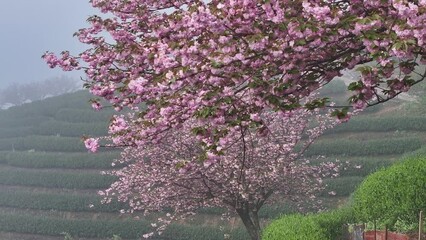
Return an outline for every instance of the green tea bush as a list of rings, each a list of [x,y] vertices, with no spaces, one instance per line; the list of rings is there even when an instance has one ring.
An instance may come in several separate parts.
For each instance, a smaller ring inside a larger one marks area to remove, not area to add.
[[[64,108],[57,111],[54,117],[56,120],[61,121],[72,123],[86,123],[99,122],[103,122],[107,123],[111,119],[112,115],[117,113],[110,110],[104,110],[97,112],[92,109],[86,109],[68,108]]]
[[[20,190],[6,190],[8,189],[0,191],[0,206],[5,207],[24,209],[45,210],[49,211],[50,210],[77,212],[118,212],[122,209],[126,208],[126,204],[114,201],[108,204],[101,204],[101,197],[96,195],[60,193],[31,192]]]
[[[47,235],[56,236],[60,236],[65,232],[74,237],[95,238],[109,238],[115,235],[125,239],[141,239],[143,234],[154,230],[151,226],[149,221],[145,220],[94,220],[72,219],[65,219],[45,217],[41,217],[30,215],[0,214],[0,231]],[[149,239],[160,240],[172,239],[177,240],[222,240],[224,233],[215,227],[181,225],[171,224],[160,236],[156,235]],[[244,229],[237,229],[229,231],[232,240],[244,240],[248,239],[248,235],[246,234]]]
[[[268,204],[263,206],[259,211],[258,214],[259,218],[268,219],[274,219],[283,215],[288,214],[295,213],[299,210],[296,204],[292,202],[288,201],[288,202],[271,205]],[[210,208],[204,208],[197,210],[197,213],[203,214],[220,215],[226,212],[226,209],[214,207]]]
[[[3,111],[5,112],[0,112],[0,123],[1,129],[11,129],[31,127],[36,127],[40,125],[42,123],[51,119],[50,117],[44,116],[30,115],[19,117],[15,117],[10,115],[4,114],[8,111]]]
[[[389,166],[396,162],[397,160],[391,158],[375,157],[367,158],[369,157],[364,157],[360,158],[356,158],[348,160],[349,164],[348,166],[344,166],[339,172],[340,177],[353,176],[366,176],[381,169]]]
[[[403,222],[410,223],[417,222],[419,210],[426,210],[426,156],[418,156],[406,159],[388,168],[379,171],[371,175],[365,179],[356,191],[354,195],[354,207],[356,215],[360,221],[370,221],[377,220],[379,224],[385,224],[392,229],[398,220]]]
[[[52,136],[27,136],[29,137],[14,138],[4,139],[0,139],[0,151],[10,151],[14,149],[18,151],[33,150],[37,151],[60,152],[87,152],[81,139],[79,138],[64,137]]]
[[[40,187],[74,189],[104,189],[110,186],[110,184],[116,179],[113,176],[97,174],[87,173],[59,172],[47,171],[31,171],[19,169],[10,169],[0,168],[0,184],[9,185],[18,185]]]
[[[0,163],[6,164],[10,166],[25,168],[51,168],[74,169],[107,169],[112,168],[111,164],[113,160],[119,157],[119,152],[101,152],[96,154],[84,153],[73,153],[51,152],[16,152],[4,151],[0,153]]]
[[[0,128],[0,138],[5,138],[22,137],[27,136],[33,134],[33,128],[31,127],[26,126],[24,127],[20,127]]]
[[[268,225],[263,232],[262,239],[265,240],[280,240],[284,239],[289,240],[303,240],[307,239],[312,240],[330,240],[341,239],[343,236],[343,225],[354,221],[353,214],[351,208],[343,208],[332,211],[303,216],[299,214],[289,215],[284,216]]]
[[[46,217],[39,217],[30,215],[0,214],[0,231],[47,235],[60,236],[62,232],[67,232],[72,236],[79,237],[102,238],[112,237],[114,234],[126,238],[135,239],[141,237],[143,233],[151,231],[150,222],[142,220],[138,221],[126,220],[117,220],[113,221],[99,220],[73,219],[50,218]]]
[[[413,151],[419,149],[422,145],[422,139],[415,137],[405,138],[391,138],[379,139],[364,141],[345,140],[339,139],[339,141],[325,140],[316,142],[306,151],[305,156],[309,157],[312,156],[322,155],[329,156],[335,156],[339,155],[344,156],[367,156],[382,155],[401,154],[407,152]]]
[[[343,164],[339,170],[339,177],[358,176],[366,176],[378,170],[391,165],[398,160],[393,156],[379,156],[377,157],[337,157],[334,159],[327,158],[317,159],[310,160],[313,165],[325,162],[335,162],[338,160],[339,164]]]
[[[325,189],[321,192],[320,196],[325,196],[323,197],[332,196],[348,196],[354,192],[359,184],[361,183],[364,178],[365,177],[354,176],[351,176],[347,177],[339,177],[331,179],[324,179],[323,183],[327,185],[326,186]]]
[[[400,117],[383,117],[379,118],[365,117],[355,117],[346,123],[339,125],[332,129],[327,130],[325,134],[339,133],[346,132],[380,132],[403,131],[426,131],[426,117],[422,116],[402,116]]]
[[[34,128],[33,133],[35,135],[58,135],[68,137],[80,137],[84,135],[97,136],[103,136],[107,134],[108,126],[107,120],[103,122],[83,123],[72,123],[54,120],[50,120],[42,123],[36,128]]]
[[[5,110],[3,114],[7,115],[13,119],[25,118],[28,116],[43,116],[52,117],[61,109],[66,108],[87,109],[91,109],[89,102],[89,100],[91,97],[87,90],[82,90],[84,91],[80,91],[49,98],[42,100],[36,101],[18,106]]]

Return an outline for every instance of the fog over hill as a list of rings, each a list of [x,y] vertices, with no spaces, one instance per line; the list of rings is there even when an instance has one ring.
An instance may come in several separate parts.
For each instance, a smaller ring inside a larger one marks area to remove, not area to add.
[[[0,109],[6,109],[13,106],[20,105],[24,103],[28,103],[33,101],[45,99],[49,97],[56,96],[77,91],[82,89],[82,82],[77,80],[73,78],[63,76],[61,77],[50,78],[43,81],[33,82],[22,84],[14,83],[3,89],[0,89]]]

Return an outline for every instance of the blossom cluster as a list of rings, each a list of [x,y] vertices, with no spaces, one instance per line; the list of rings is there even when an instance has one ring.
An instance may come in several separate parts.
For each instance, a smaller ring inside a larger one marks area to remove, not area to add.
[[[94,95],[105,99],[117,109],[130,108],[135,114],[126,118],[123,124],[132,130],[116,132],[117,124],[111,124],[116,143],[127,145],[136,145],[158,140],[156,136],[169,129],[178,128],[195,117],[200,125],[192,131],[212,149],[220,141],[230,141],[230,129],[239,125],[247,126],[262,131],[265,125],[254,116],[264,109],[271,109],[284,114],[294,109],[305,107],[312,108],[321,107],[326,104],[325,99],[317,99],[303,105],[302,99],[340,75],[342,70],[351,69],[360,64],[371,63],[360,67],[361,77],[348,87],[353,93],[350,102],[356,110],[392,98],[424,78],[424,73],[417,73],[416,63],[425,60],[426,20],[426,1],[388,0],[357,1],[315,0],[270,0],[266,1],[244,0],[214,0],[210,1],[192,0],[91,0],[92,6],[99,9],[109,17],[92,16],[88,20],[91,26],[78,31],[76,35],[80,41],[91,47],[74,57],[65,51],[58,57],[50,52],[43,55],[50,67],[60,67],[67,71],[83,68],[87,76],[87,86]],[[336,115],[344,120],[346,112],[336,109]],[[102,108],[97,101],[92,104],[97,109]]]

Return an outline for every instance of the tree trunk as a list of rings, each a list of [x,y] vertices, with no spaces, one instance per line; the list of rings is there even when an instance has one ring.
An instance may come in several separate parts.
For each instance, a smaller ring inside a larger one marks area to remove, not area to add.
[[[240,208],[242,209],[236,209],[236,210],[242,221],[245,227],[251,238],[251,240],[261,240],[260,232],[261,234],[261,232],[257,210],[250,209],[244,208]]]

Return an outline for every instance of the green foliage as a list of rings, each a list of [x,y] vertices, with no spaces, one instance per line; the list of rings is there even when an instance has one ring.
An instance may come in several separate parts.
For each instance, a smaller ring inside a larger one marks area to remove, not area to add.
[[[284,216],[268,225],[263,232],[263,240],[280,240],[284,239],[289,240],[303,240],[307,239],[314,240],[330,240],[341,239],[343,235],[343,225],[354,221],[352,210],[349,208],[341,208],[333,211],[304,216],[299,214],[289,215]]]
[[[94,154],[86,153],[65,153],[57,152],[59,153],[51,152],[10,152],[4,151],[0,153],[0,163],[6,164],[10,166],[25,168],[51,168],[74,169],[105,169],[112,168],[111,162],[119,156],[118,152],[107,152]]]
[[[31,192],[20,190],[10,190],[7,189],[0,191],[0,206],[4,207],[39,210],[51,210],[75,212],[118,212],[122,209],[126,208],[125,204],[114,201],[108,204],[101,204],[101,197],[97,195],[74,194],[66,193],[33,192]]]
[[[355,221],[352,208],[348,207],[344,207],[336,210],[321,213],[313,215],[314,220],[318,223],[323,230],[327,238],[331,240],[342,239],[344,234],[343,227],[344,224],[356,222]]]
[[[50,136],[30,136],[26,137],[14,138],[4,139],[0,139],[0,151],[10,151],[14,149],[18,151],[33,150],[38,151],[61,152],[87,152],[81,139],[79,138],[64,137]]]
[[[60,172],[32,171],[17,169],[0,168],[0,184],[9,185],[19,185],[39,187],[57,188],[76,189],[103,189],[108,187],[116,179],[113,176],[89,173]]]
[[[348,196],[354,192],[359,184],[363,181],[363,177],[355,176],[350,176],[348,177],[341,177],[330,179],[325,179],[324,182],[326,185],[325,189],[321,192],[320,196],[325,196],[323,197],[331,196],[333,196],[328,193],[332,192],[336,192],[334,196]]]
[[[305,156],[309,157],[311,156],[324,155],[329,156],[333,155],[350,156],[371,156],[382,155],[401,154],[406,152],[413,151],[419,149],[422,145],[422,139],[415,137],[407,137],[405,138],[392,138],[378,139],[365,141],[343,140],[335,141],[327,140],[319,141],[310,146],[310,148],[306,151]]]
[[[426,209],[426,157],[417,156],[412,158],[407,159],[388,168],[379,171],[366,178],[354,194],[354,207],[356,215],[361,221],[371,221],[376,220],[380,223],[388,225],[390,228],[394,227],[397,220],[407,223],[416,222],[419,211]]]

